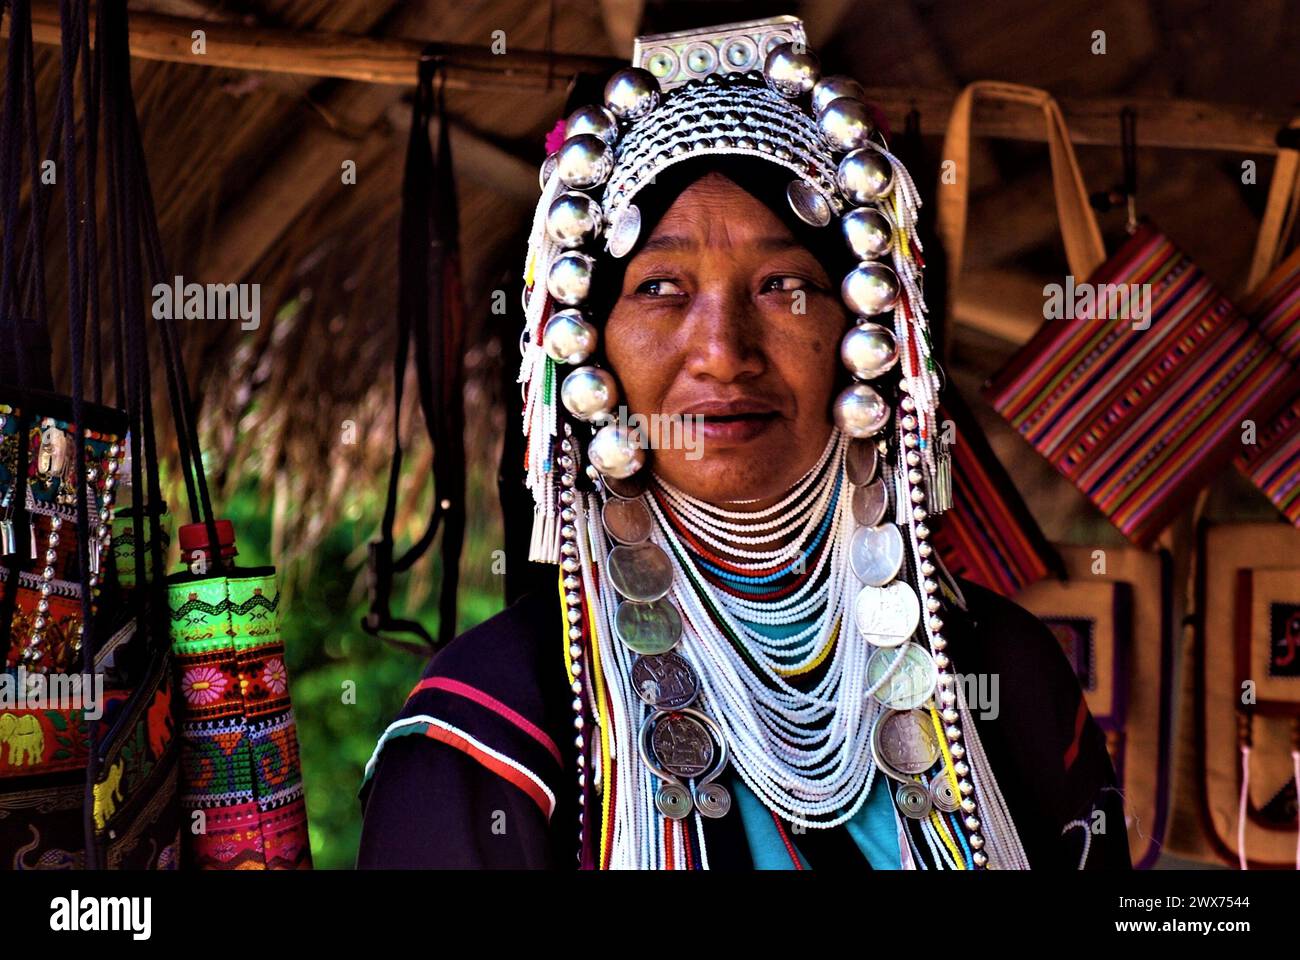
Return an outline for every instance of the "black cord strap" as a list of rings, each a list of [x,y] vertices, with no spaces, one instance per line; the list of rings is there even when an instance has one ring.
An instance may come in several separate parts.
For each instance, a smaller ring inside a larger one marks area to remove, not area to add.
[[[394,361],[394,429],[392,458],[379,540],[370,543],[368,569],[371,607],[362,624],[366,631],[404,649],[425,653],[448,642],[455,635],[459,560],[465,528],[464,427],[462,359],[464,322],[459,276],[458,225],[448,126],[441,83],[435,96],[433,80],[443,69],[435,46],[421,56],[403,181],[399,265],[398,335]],[[434,453],[434,488],[430,519],[422,536],[395,559],[394,529],[403,456],[400,433],[405,374],[412,343],[421,412]],[[407,570],[428,551],[441,525],[443,533],[439,639],[437,644],[419,621],[395,618],[390,610],[394,576]],[[424,642],[422,646],[385,636],[386,632],[411,633]],[[440,118],[437,154],[430,143],[429,123]]]

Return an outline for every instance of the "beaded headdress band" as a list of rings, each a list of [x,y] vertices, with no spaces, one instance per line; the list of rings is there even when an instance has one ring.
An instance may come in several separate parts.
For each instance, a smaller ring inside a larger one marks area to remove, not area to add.
[[[889,774],[901,813],[924,822],[932,805],[962,819],[961,846],[969,866],[1023,866],[1026,859],[946,656],[938,569],[925,521],[951,504],[947,454],[937,446],[938,371],[932,356],[921,284],[923,261],[915,225],[920,198],[905,167],[889,150],[854,79],[821,75],[798,19],[783,17],[637,39],[632,66],[616,72],[605,87],[604,103],[579,108],[565,120],[563,144],[544,162],[525,271],[525,326],[520,339],[527,482],[536,503],[530,560],[559,564],[567,666],[574,693],[582,800],[602,803],[601,817],[583,815],[583,863],[594,865],[663,865],[673,859],[644,829],[658,815],[670,821],[724,816],[732,800],[718,779],[730,756],[745,783],[789,821],[814,829],[836,826],[859,809],[878,768]],[[824,650],[855,633],[836,655],[835,674],[854,677],[838,696],[834,723],[848,770],[836,780],[800,777],[798,755],[774,775],[763,759],[766,748],[729,714],[710,715],[718,700],[746,696],[733,685],[739,674],[701,675],[692,663],[710,643],[708,618],[726,613],[695,606],[659,507],[643,497],[649,472],[643,440],[614,415],[621,393],[612,373],[597,364],[598,321],[586,311],[595,272],[632,253],[643,234],[637,196],[658,174],[689,158],[738,155],[763,159],[791,173],[785,196],[795,216],[815,228],[838,229],[856,263],[841,283],[841,296],[856,319],[841,341],[840,354],[854,381],[834,400],[832,445],[788,501],[814,489],[837,495],[833,538],[854,569],[837,580],[821,635]],[[870,383],[897,369],[898,410]],[[954,842],[955,819],[925,841]],[[903,695],[884,684],[906,673],[913,689]],[[892,502],[895,522],[881,522]],[[685,629],[695,639],[678,648]]]

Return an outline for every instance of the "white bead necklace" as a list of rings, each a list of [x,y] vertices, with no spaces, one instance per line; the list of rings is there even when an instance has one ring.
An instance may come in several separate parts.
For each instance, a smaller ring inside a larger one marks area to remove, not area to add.
[[[872,727],[879,708],[866,681],[866,663],[872,649],[858,637],[851,604],[859,586],[847,563],[847,542],[855,528],[842,467],[848,439],[834,430],[820,461],[779,504],[752,514],[732,512],[693,499],[659,480],[683,526],[700,541],[723,550],[737,567],[755,570],[798,555],[825,519],[838,484],[841,490],[825,534],[827,541],[816,569],[794,601],[746,601],[714,588],[678,537],[654,498],[646,498],[658,526],[653,538],[676,558],[679,569],[670,596],[683,615],[685,630],[679,650],[697,668],[706,704],[723,728],[737,773],[765,804],[789,821],[810,828],[830,828],[850,820],[864,802],[875,771],[870,742]],[[789,546],[757,552],[737,541],[770,542],[772,537],[728,536],[724,542],[710,532],[752,531],[757,526],[731,522],[753,516],[769,529],[803,530]],[[792,646],[789,639],[774,641],[738,621],[789,623],[820,607],[823,612]],[[825,648],[838,626],[839,634],[822,678],[807,692],[790,684],[783,673],[808,667]],[[722,625],[744,644],[748,659],[733,645]],[[764,606],[781,611],[764,618]]]

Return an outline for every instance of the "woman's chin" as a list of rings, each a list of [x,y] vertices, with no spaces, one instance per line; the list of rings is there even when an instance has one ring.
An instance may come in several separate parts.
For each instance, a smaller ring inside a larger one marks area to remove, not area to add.
[[[682,450],[658,451],[653,456],[653,468],[658,477],[690,496],[714,504],[770,498],[784,492],[790,484],[784,468],[789,466],[779,449],[773,451],[768,444],[757,442],[751,444],[709,448],[706,443],[703,454],[691,460]]]

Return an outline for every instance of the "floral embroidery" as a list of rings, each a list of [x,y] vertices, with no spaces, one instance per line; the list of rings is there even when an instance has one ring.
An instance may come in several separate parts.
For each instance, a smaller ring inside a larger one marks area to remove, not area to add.
[[[182,688],[187,701],[193,705],[202,706],[210,704],[220,699],[226,688],[228,681],[219,669],[208,666],[198,666],[187,671],[182,678]]]
[[[278,696],[284,693],[287,687],[287,671],[281,658],[276,657],[268,660],[262,675],[262,681],[271,693]]]

